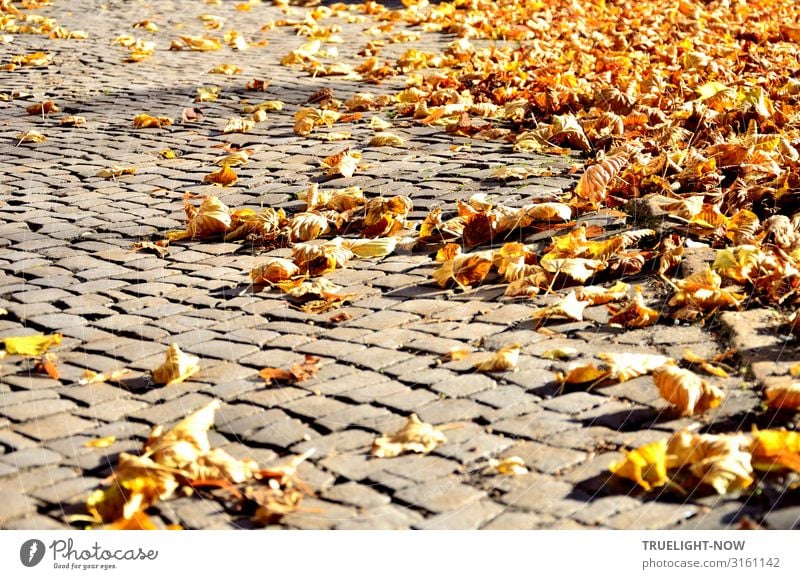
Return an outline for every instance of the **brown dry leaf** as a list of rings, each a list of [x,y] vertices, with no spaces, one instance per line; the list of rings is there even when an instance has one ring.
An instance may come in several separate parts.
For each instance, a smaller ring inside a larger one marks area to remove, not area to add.
[[[490,357],[482,361],[477,363],[473,366],[477,371],[484,372],[489,372],[516,371],[521,348],[521,344],[512,344],[503,347]]]
[[[46,115],[54,113],[61,111],[54,102],[50,100],[49,100],[31,105],[25,108],[29,115]]]
[[[52,353],[44,353],[36,362],[33,369],[36,372],[42,374],[47,374],[51,379],[58,380],[60,377],[60,372],[57,365],[58,357]]]
[[[231,169],[229,165],[225,164],[218,170],[204,176],[203,181],[205,183],[210,183],[222,186],[232,186],[238,181],[238,177],[235,172]]]
[[[420,421],[416,414],[412,413],[404,427],[396,433],[379,437],[373,442],[372,455],[379,458],[387,458],[396,457],[406,453],[414,453],[427,454],[446,441],[444,434],[431,425]]]
[[[716,386],[708,383],[690,371],[668,364],[653,371],[653,379],[662,397],[680,411],[682,416],[689,416],[701,413],[718,406],[725,397],[724,393]]]
[[[169,247],[168,249],[169,240],[163,240],[155,242],[143,241],[131,243],[131,251],[135,252],[138,251],[152,251],[160,257],[164,257],[169,254]]]
[[[587,168],[576,186],[575,193],[578,197],[586,200],[595,205],[599,205],[605,201],[608,191],[609,186],[622,169],[628,164],[628,156],[619,154],[607,157],[600,162]]]
[[[38,131],[34,130],[31,130],[26,132],[18,133],[15,138],[18,140],[18,144],[23,143],[41,143],[47,140],[46,136]]]
[[[588,302],[592,305],[600,305],[621,300],[625,298],[630,287],[628,284],[618,280],[615,284],[610,287],[606,288],[602,286],[587,286],[576,288],[576,296],[578,300]]]
[[[271,258],[266,262],[253,268],[250,272],[250,276],[254,284],[263,284],[267,283],[272,284],[292,279],[300,274],[300,269],[293,261],[283,258]]]
[[[583,321],[583,312],[586,307],[591,305],[589,301],[579,301],[574,290],[550,306],[535,309],[532,313],[533,320],[546,320],[553,317],[560,318],[564,318],[579,321]]]
[[[369,146],[378,147],[400,147],[404,145],[406,141],[401,137],[391,132],[381,131],[383,132],[378,132],[373,135],[369,142]]]
[[[596,355],[605,363],[598,366],[593,363],[572,366],[566,375],[561,375],[559,379],[563,384],[579,384],[591,382],[596,383],[607,380],[613,380],[617,382],[623,382],[650,373],[666,364],[674,363],[674,361],[666,356],[635,353],[600,353]]]
[[[306,355],[304,362],[293,364],[290,369],[270,368],[272,367],[263,368],[259,373],[260,377],[267,382],[282,382],[293,383],[302,382],[315,376],[319,369],[320,358],[312,355]]]
[[[194,207],[187,199],[184,203],[184,208],[188,220],[186,232],[187,236],[193,238],[204,238],[222,234],[226,232],[231,225],[231,217],[229,208],[217,197],[213,195],[210,195],[205,197],[199,207]]]
[[[647,307],[644,302],[643,296],[639,288],[636,289],[633,299],[627,304],[623,306],[619,306],[612,304],[607,305],[612,315],[609,319],[609,324],[619,324],[626,328],[641,328],[650,326],[657,323],[660,315],[657,310]]]
[[[105,382],[113,383],[118,382],[125,376],[132,371],[128,369],[122,369],[106,372],[98,373],[88,369],[84,371],[82,378],[77,382],[81,385],[91,384]]]
[[[351,151],[346,149],[338,153],[327,157],[321,161],[322,168],[326,169],[325,174],[331,176],[340,175],[346,178],[352,177],[356,170],[361,159],[361,153],[357,151]]]
[[[610,465],[609,470],[616,475],[633,481],[648,491],[654,488],[663,486],[669,482],[669,478],[667,474],[667,454],[668,446],[667,439],[650,443],[631,451],[624,450],[625,459]]]
[[[291,242],[304,242],[316,239],[330,232],[330,225],[327,219],[323,216],[313,212],[303,212],[295,214],[289,221],[288,228],[289,238]]]
[[[60,119],[60,126],[66,126],[79,127],[85,125],[87,121],[85,117],[77,115],[69,115]]]
[[[270,81],[265,79],[255,79],[255,78],[245,83],[245,90],[252,91],[265,92],[270,85]]]
[[[173,120],[168,117],[157,117],[142,113],[135,116],[133,120],[133,126],[136,128],[159,128],[173,124]]]
[[[770,408],[787,409],[796,410],[800,409],[800,383],[794,382],[769,386],[764,390],[764,394],[767,404]]]
[[[722,368],[709,362],[700,356],[696,354],[689,348],[685,348],[682,355],[683,360],[692,364],[698,364],[706,373],[723,378],[728,378],[729,374]]]
[[[391,122],[385,120],[377,116],[370,117],[369,127],[374,130],[383,131],[393,126]]]
[[[112,436],[108,436],[89,440],[83,443],[83,446],[89,448],[106,448],[112,445],[117,440],[116,436],[110,435]]]
[[[245,133],[251,131],[255,126],[256,122],[251,119],[239,117],[229,119],[226,125],[223,129],[223,134],[236,133]]]
[[[213,67],[207,72],[210,74],[221,74],[229,76],[242,73],[243,69],[237,65],[227,64],[220,64]]]
[[[180,383],[184,381],[199,371],[199,358],[181,351],[177,344],[171,344],[168,348],[165,361],[162,365],[152,371],[152,377],[155,383],[168,386]]]
[[[458,254],[444,262],[440,268],[433,273],[433,277],[440,287],[446,287],[454,282],[462,289],[466,289],[467,286],[480,284],[488,274],[492,266],[493,260],[493,252],[489,250],[475,253]]]
[[[688,467],[691,473],[699,479],[701,483],[710,485],[720,494],[734,493],[748,487],[753,481],[752,457],[749,451],[750,438],[740,435],[716,435],[704,434],[700,435],[685,431],[681,431],[672,436],[668,444],[668,465],[672,468]]]
[[[116,165],[111,167],[100,170],[95,176],[105,178],[114,178],[119,177],[125,175],[132,175],[136,173],[136,166],[127,167],[117,166]]]
[[[694,274],[682,280],[674,280],[676,291],[670,300],[668,305],[692,306],[704,311],[708,311],[720,307],[739,307],[745,295],[721,288],[721,277],[707,266],[705,270]]]
[[[284,291],[292,301],[296,303],[298,308],[308,313],[322,313],[339,306],[356,295],[352,293],[341,293],[342,287],[335,284],[324,278],[311,281],[302,281],[298,283],[294,281],[279,282],[275,284]]]
[[[472,352],[471,348],[463,347],[452,347],[448,352],[440,356],[440,359],[445,362],[455,361],[459,361],[467,358]]]
[[[170,50],[181,50],[187,48],[196,51],[210,51],[222,49],[222,43],[218,39],[206,36],[197,36],[181,35],[178,40],[173,41]]]
[[[565,346],[566,347],[555,348],[541,353],[538,356],[545,359],[556,360],[568,360],[578,356],[578,351],[576,348]]]

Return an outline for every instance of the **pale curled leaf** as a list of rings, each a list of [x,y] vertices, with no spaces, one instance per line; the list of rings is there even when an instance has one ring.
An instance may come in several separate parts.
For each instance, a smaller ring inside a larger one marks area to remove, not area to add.
[[[414,453],[427,454],[446,441],[444,434],[431,425],[420,421],[416,414],[411,414],[405,426],[396,433],[379,437],[373,442],[372,455],[381,458],[395,457],[405,453]]]
[[[170,385],[181,383],[199,371],[199,358],[181,351],[177,344],[173,344],[168,347],[165,360],[162,365],[152,371],[152,377],[154,381],[159,384]]]

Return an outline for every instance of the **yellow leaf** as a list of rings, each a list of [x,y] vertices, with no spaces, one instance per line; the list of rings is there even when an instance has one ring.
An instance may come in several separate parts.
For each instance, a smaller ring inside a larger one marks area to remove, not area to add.
[[[557,348],[543,352],[539,356],[539,357],[552,360],[568,360],[574,358],[578,355],[578,350],[572,347],[564,346],[566,347]]]
[[[223,133],[226,134],[238,132],[239,133],[245,133],[250,131],[254,128],[256,124],[254,120],[240,117],[229,119],[226,125],[223,129]]]
[[[128,369],[122,369],[109,372],[98,373],[88,369],[84,371],[82,378],[77,382],[82,385],[104,382],[118,382],[131,371]]]
[[[87,121],[85,117],[77,115],[70,115],[60,119],[60,125],[64,126],[68,126],[79,127],[85,125]]]
[[[209,237],[225,233],[231,225],[231,217],[229,208],[217,197],[213,195],[210,195],[205,197],[198,209],[186,200],[184,204],[184,208],[188,219],[186,234],[190,237],[195,238]]]
[[[217,100],[220,92],[220,88],[215,86],[211,86],[209,87],[199,87],[196,89],[197,95],[194,100],[197,102],[212,102]]]
[[[534,310],[532,316],[534,320],[547,319],[552,317],[563,318],[579,321],[583,321],[583,311],[590,303],[585,301],[581,301],[577,299],[574,289],[566,296],[552,305]]]
[[[752,482],[752,458],[749,452],[750,439],[740,435],[724,435],[696,434],[685,431],[681,431],[672,436],[668,445],[668,463],[670,467],[688,467],[690,472],[699,479],[701,483],[710,485],[720,494],[734,493],[748,487]]]
[[[511,456],[500,460],[496,459],[491,459],[489,462],[489,467],[483,472],[488,473],[497,473],[508,476],[514,476],[526,474],[529,472],[523,459],[518,456]]]
[[[238,180],[236,173],[227,165],[223,165],[220,169],[207,175],[203,178],[203,182],[224,186],[233,186]]]
[[[210,74],[221,74],[229,76],[242,73],[244,71],[241,67],[231,64],[220,64],[213,67],[207,72]]]
[[[82,445],[88,448],[106,448],[112,445],[116,440],[116,436],[112,436],[114,435],[100,438],[88,440]]]
[[[755,430],[752,434],[753,439],[750,449],[752,455],[753,465],[756,469],[769,471],[778,468],[788,468],[800,473],[800,433],[794,431],[778,430]]]
[[[669,480],[667,473],[667,440],[663,439],[643,446],[631,451],[623,451],[626,455],[623,461],[616,462],[610,465],[610,471],[616,475],[633,481],[647,490],[665,485]]]
[[[163,426],[159,425],[153,427],[144,446],[146,453],[154,462],[165,467],[176,469],[183,469],[205,455],[212,449],[208,437],[208,431],[214,423],[215,411],[219,409],[221,403],[217,400],[213,400],[205,406],[182,419],[172,428],[165,432]]]
[[[133,124],[135,128],[160,128],[164,126],[168,126],[173,124],[173,119],[166,117],[156,117],[143,113],[135,116],[133,120]]]
[[[800,383],[794,382],[784,384],[767,386],[764,392],[768,407],[775,408],[796,410],[800,409]]]
[[[293,261],[282,258],[271,258],[266,262],[252,269],[250,275],[253,282],[257,284],[272,283],[288,280],[300,274],[300,269]]]
[[[179,37],[180,40],[173,41],[171,48],[173,50],[180,50],[184,48],[188,48],[195,51],[210,51],[222,49],[222,44],[217,38],[184,35]]]
[[[132,175],[136,173],[136,166],[127,167],[115,166],[103,169],[96,174],[97,177],[108,178],[115,178],[127,174]]]
[[[615,301],[621,300],[625,298],[630,287],[629,284],[619,281],[612,286],[607,288],[600,286],[587,286],[576,288],[576,296],[579,300],[589,302],[593,305],[600,305]]]
[[[414,453],[427,454],[446,441],[444,434],[431,425],[420,421],[416,414],[411,414],[405,426],[399,431],[393,434],[381,436],[374,441],[372,449],[372,455],[379,458],[389,458],[398,456],[405,453]]]
[[[637,288],[633,298],[626,306],[617,306],[609,304],[607,307],[611,311],[612,315],[609,319],[609,323],[614,324],[619,324],[627,328],[641,328],[651,326],[657,322],[660,314],[657,310],[650,308],[645,305],[641,291]]]
[[[288,226],[289,237],[291,242],[303,242],[312,240],[324,235],[330,231],[330,226],[328,221],[324,216],[311,212],[302,212],[294,215],[290,220]]]
[[[666,365],[653,371],[654,381],[662,397],[668,402],[679,409],[683,416],[688,416],[717,407],[725,397],[724,393],[717,387],[708,383],[690,371],[671,365]]]
[[[683,360],[692,364],[698,364],[706,373],[723,378],[728,378],[729,374],[723,369],[716,365],[712,364],[693,352],[690,348],[685,348],[683,352]]]
[[[492,266],[493,256],[491,251],[485,251],[474,253],[458,254],[444,262],[440,268],[433,273],[433,277],[440,287],[446,287],[454,282],[462,289],[470,285],[480,284],[488,274]]]
[[[159,384],[170,385],[181,383],[199,371],[199,358],[181,351],[177,344],[171,344],[167,350],[165,362],[160,366],[152,371],[153,381]]]
[[[490,357],[482,361],[475,364],[474,367],[477,371],[486,372],[499,372],[512,370],[516,371],[521,345],[519,344],[511,344],[503,347]]]
[[[702,310],[709,310],[721,307],[727,307],[731,306],[738,307],[746,296],[721,288],[721,278],[707,266],[705,270],[694,274],[683,280],[675,280],[676,292],[669,301],[670,306],[681,305],[693,306]]]
[[[34,130],[29,131],[16,134],[16,139],[21,143],[41,143],[47,140],[46,136],[38,131]]]
[[[4,343],[7,354],[11,355],[34,356],[45,354],[50,347],[60,345],[62,340],[62,335],[57,333],[56,334],[15,337],[8,337],[4,339]]]
[[[370,120],[369,125],[370,129],[382,131],[389,128],[393,126],[391,122],[385,120],[377,116],[373,116]]]
[[[344,151],[328,157],[322,160],[321,165],[326,171],[326,175],[340,175],[346,178],[352,177],[356,169],[361,158],[361,153],[357,151],[344,150]]]
[[[405,140],[394,133],[382,131],[374,134],[369,142],[369,146],[380,147],[388,146],[395,147],[399,147],[404,146]]]

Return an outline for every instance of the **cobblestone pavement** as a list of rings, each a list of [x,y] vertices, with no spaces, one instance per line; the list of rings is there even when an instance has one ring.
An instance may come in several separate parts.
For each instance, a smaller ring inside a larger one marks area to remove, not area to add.
[[[262,258],[249,245],[218,242],[175,242],[166,258],[130,250],[131,244],[184,226],[183,194],[215,192],[229,207],[301,207],[296,195],[320,177],[319,160],[348,144],[362,147],[372,133],[364,122],[350,125],[352,140],[334,143],[294,135],[291,116],[312,92],[327,86],[342,100],[363,90],[390,94],[401,81],[369,86],[338,78],[315,78],[279,64],[281,57],[307,40],[288,26],[261,31],[264,24],[287,16],[266,3],[238,12],[233,2],[57,1],[39,11],[69,28],[89,31],[87,40],[52,40],[40,35],[18,35],[0,48],[3,59],[40,50],[51,53],[53,64],[0,73],[0,93],[24,93],[0,107],[0,303],[0,337],[61,331],[59,381],[31,371],[30,361],[7,358],[0,369],[0,526],[7,529],[59,529],[115,466],[118,452],[137,452],[152,425],[173,422],[216,398],[222,401],[211,443],[269,466],[312,447],[317,451],[299,472],[317,495],[303,503],[314,510],[287,515],[279,527],[355,529],[456,528],[460,529],[735,528],[746,514],[769,528],[792,528],[800,516],[797,499],[762,490],[740,498],[649,493],[609,476],[608,465],[629,449],[691,425],[742,428],[759,399],[746,373],[722,382],[731,392],[723,405],[703,419],[676,419],[646,377],[616,386],[556,396],[555,372],[567,364],[542,357],[543,352],[568,345],[587,357],[602,351],[661,353],[679,357],[686,345],[702,356],[725,351],[732,343],[745,352],[741,362],[761,380],[786,371],[795,354],[771,328],[767,311],[725,315],[716,335],[696,325],[662,326],[624,332],[608,327],[605,307],[588,308],[585,322],[547,325],[553,335],[536,332],[529,313],[553,297],[526,302],[502,300],[503,287],[489,284],[467,293],[439,289],[430,279],[435,266],[428,254],[399,253],[378,261],[365,259],[327,276],[359,297],[338,310],[314,315],[292,309],[278,292],[248,288],[248,270]],[[479,191],[503,196],[510,205],[550,198],[574,184],[570,157],[538,157],[511,151],[510,145],[455,138],[438,129],[400,120],[393,130],[407,139],[405,148],[363,148],[364,171],[324,182],[323,187],[361,186],[368,194],[405,194],[414,201],[413,219],[421,219],[432,206],[454,210],[455,202]],[[368,451],[376,435],[397,430],[412,411],[432,424],[447,424],[447,442],[430,454],[373,460]],[[252,524],[209,496],[190,496],[159,503],[157,521],[192,528],[249,528]],[[268,46],[210,52],[168,51],[178,34],[203,34],[201,13],[216,14],[253,41],[268,40]],[[513,342],[524,344],[517,373],[476,373],[469,362],[442,362],[439,356],[458,346],[490,351]],[[147,372],[162,363],[165,345],[173,342],[202,359],[202,371],[183,384],[160,388],[147,382]],[[225,142],[253,148],[252,162],[238,169],[239,183],[224,189],[202,183]],[[257,372],[265,366],[287,367],[309,353],[321,357],[321,371],[313,379],[286,387],[264,385]],[[226,119],[240,115],[244,100],[280,99],[288,105],[246,134],[221,134]],[[184,107],[201,107],[203,121],[149,130],[133,130],[132,117],[142,112],[179,118]],[[356,64],[370,24],[341,20],[340,60]],[[491,169],[511,163],[548,167],[556,176],[504,183],[491,178]],[[124,33],[156,40],[156,55],[139,63],[122,63],[127,51],[111,42]],[[88,124],[77,128],[59,126],[60,115],[28,116],[25,107],[44,98],[53,99],[65,114],[85,115]],[[489,457],[522,456],[532,472],[513,478],[483,473]],[[123,367],[134,371],[122,384],[77,384],[85,369],[104,371]],[[94,175],[110,165],[137,166],[137,173],[107,180]],[[222,88],[217,102],[194,103],[197,87],[214,85]],[[232,77],[207,74],[212,65],[228,62],[245,68]],[[49,138],[41,144],[18,143],[15,135],[35,128]],[[118,439],[108,449],[85,448],[86,440],[112,434]],[[244,83],[254,77],[272,81],[265,93],[244,92]],[[427,33],[415,47],[441,47],[453,38]],[[131,28],[145,18],[160,24],[157,34]],[[381,57],[391,59],[410,45],[388,45]],[[158,155],[167,146],[180,154],[172,160]],[[340,311],[350,316],[344,321],[330,319]]]

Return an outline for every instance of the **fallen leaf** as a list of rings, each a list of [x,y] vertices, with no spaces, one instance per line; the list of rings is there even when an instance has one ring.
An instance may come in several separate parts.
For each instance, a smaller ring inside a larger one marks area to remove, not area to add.
[[[489,358],[475,364],[474,367],[477,371],[484,372],[499,372],[503,371],[516,370],[521,346],[520,344],[511,344],[501,348]]]
[[[361,153],[357,151],[351,151],[348,149],[334,155],[329,156],[322,160],[321,165],[323,169],[326,169],[325,174],[331,176],[340,175],[346,178],[352,177],[356,170],[361,159]]]
[[[132,251],[140,251],[147,250],[153,252],[162,258],[169,254],[169,249],[167,246],[170,240],[164,240],[157,242],[141,241],[132,243],[131,248]]]
[[[795,431],[777,430],[756,430],[752,434],[753,439],[750,448],[753,467],[759,470],[769,471],[786,468],[790,469],[796,472],[800,472],[800,433]]]
[[[31,105],[25,108],[29,115],[46,115],[54,113],[61,111],[52,100],[48,100],[42,102]]]
[[[384,132],[378,132],[373,135],[369,142],[369,146],[378,147],[400,147],[405,144],[405,140],[394,133],[382,131]]]
[[[199,358],[181,351],[177,344],[171,344],[167,350],[165,362],[160,366],[152,371],[152,377],[155,383],[162,384],[169,386],[183,382],[190,377],[199,371]]]
[[[262,264],[257,266],[250,271],[250,276],[254,284],[264,284],[266,283],[273,284],[294,278],[300,274],[300,269],[292,260],[281,258],[272,258]]]
[[[82,385],[106,382],[113,383],[118,382],[125,376],[131,372],[129,369],[122,369],[106,372],[98,373],[88,369],[84,371],[82,378],[78,382],[78,384]]]
[[[683,360],[689,363],[699,365],[706,373],[723,378],[728,378],[729,374],[722,368],[709,362],[693,352],[690,348],[685,348],[682,356]]]
[[[238,181],[238,177],[234,171],[227,165],[223,165],[220,169],[204,176],[203,181],[205,183],[210,183],[222,186],[232,186]]]
[[[133,120],[133,124],[135,128],[159,128],[173,124],[173,120],[168,117],[156,117],[143,113],[135,116]]]
[[[267,367],[262,369],[258,374],[267,382],[282,382],[293,383],[302,382],[316,375],[319,369],[318,365],[320,358],[310,355],[306,355],[304,362],[297,364],[293,364],[288,370],[284,369]]]
[[[37,361],[33,370],[39,373],[46,374],[52,379],[57,380],[60,378],[60,372],[57,366],[58,357],[54,354],[50,353],[44,353]]]
[[[62,340],[62,335],[58,333],[54,334],[48,335],[39,335],[16,337],[8,337],[3,339],[5,348],[8,355],[39,356],[45,354],[50,347],[60,345]]]
[[[412,413],[404,427],[396,433],[379,437],[374,441],[372,448],[372,455],[379,458],[387,458],[396,457],[406,453],[414,453],[427,454],[446,441],[444,434],[431,425],[420,421],[416,414]]]
[[[19,143],[41,143],[47,140],[46,136],[38,131],[34,130],[30,130],[30,131],[19,133],[15,136]]]
[[[109,436],[88,440],[82,444],[83,446],[89,448],[106,448],[112,445],[117,440],[115,436],[111,435]]]
[[[115,165],[111,167],[100,170],[95,176],[105,178],[114,178],[119,177],[125,175],[132,175],[136,173],[136,167],[123,167]]]
[[[255,127],[255,120],[240,117],[229,119],[226,125],[223,129],[223,134],[236,133],[245,133],[250,131]]]
[[[583,321],[583,312],[586,307],[590,305],[590,302],[582,301],[578,300],[575,291],[571,291],[566,296],[553,304],[542,308],[535,309],[532,313],[533,320],[546,320],[553,317],[561,318],[565,318],[577,321]]]
[[[690,371],[668,364],[653,371],[653,379],[662,397],[679,410],[683,416],[689,416],[701,413],[718,406],[725,397],[724,393],[717,387],[708,383]]]
[[[60,126],[68,126],[79,127],[85,125],[87,121],[85,117],[77,115],[71,115],[60,118]]]
[[[618,324],[626,328],[641,328],[650,326],[657,323],[660,315],[658,311],[645,305],[642,293],[637,288],[631,301],[627,304],[623,306],[619,306],[612,304],[608,304],[607,307],[612,314],[609,320],[609,324]]]
[[[484,471],[484,473],[489,474],[497,473],[508,476],[516,476],[526,474],[529,472],[523,459],[517,456],[512,456],[501,459],[490,459],[488,467]]]
[[[231,64],[220,64],[211,68],[208,72],[210,74],[221,74],[229,76],[242,73],[244,71],[241,67]]]
[[[613,474],[634,481],[647,491],[663,486],[669,482],[667,474],[667,451],[668,447],[667,440],[665,439],[650,443],[631,451],[623,450],[626,459],[611,464],[609,468]]]
[[[800,409],[800,383],[793,382],[783,384],[767,386],[764,391],[764,395],[766,399],[767,405],[772,408],[796,410]]]

